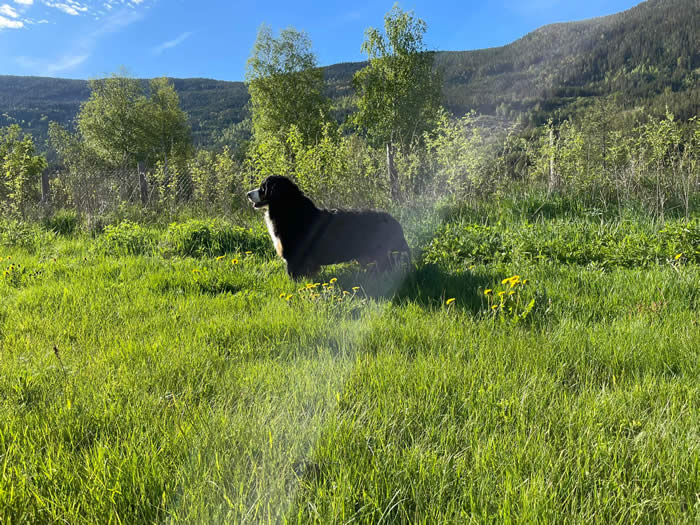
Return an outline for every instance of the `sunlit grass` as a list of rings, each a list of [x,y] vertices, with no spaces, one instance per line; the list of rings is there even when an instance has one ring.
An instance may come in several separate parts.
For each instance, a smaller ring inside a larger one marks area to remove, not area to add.
[[[260,232],[216,233],[234,248],[223,253],[188,242],[196,257],[180,255],[173,232],[205,232],[199,224],[166,232],[148,229],[138,254],[110,252],[101,240],[48,236],[0,246],[0,522],[134,523],[172,521],[190,523],[288,521],[329,523],[356,522],[694,522],[700,513],[700,270],[688,254],[649,264],[568,264],[525,256],[456,263],[450,257],[428,263],[419,258],[411,271],[379,276],[350,264],[325,268],[313,281],[291,281],[269,248],[257,252]],[[548,245],[567,241],[554,233]]]

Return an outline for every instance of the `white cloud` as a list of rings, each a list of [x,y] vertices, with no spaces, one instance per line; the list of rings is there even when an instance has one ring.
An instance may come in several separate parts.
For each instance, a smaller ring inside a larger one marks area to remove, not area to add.
[[[19,29],[24,27],[24,23],[19,20],[12,20],[0,15],[0,30],[5,29]]]
[[[83,55],[68,55],[63,56],[56,60],[37,59],[24,56],[19,56],[15,57],[15,62],[24,68],[30,70],[35,74],[39,74],[45,76],[49,76],[58,73],[64,72],[73,69],[82,63],[90,57]]]
[[[169,49],[177,46],[183,42],[192,35],[192,32],[185,32],[180,35],[176,38],[172,40],[163,43],[153,48],[152,51],[153,54],[158,55],[167,49]]]
[[[59,59],[58,61],[48,65],[45,72],[49,75],[62,72],[73,69],[81,64],[90,57],[87,55],[79,55],[75,56],[66,56]]]
[[[11,7],[11,6],[7,4],[2,4],[4,5],[0,5],[0,15],[1,15],[12,18],[19,18],[19,15],[15,9]]]
[[[34,0],[14,0],[15,3],[23,5],[29,6],[33,5]]]
[[[50,7],[52,7],[72,16],[77,16],[88,11],[88,7],[79,3],[79,2],[72,0],[66,0],[66,2],[55,2],[44,0],[44,4]]]

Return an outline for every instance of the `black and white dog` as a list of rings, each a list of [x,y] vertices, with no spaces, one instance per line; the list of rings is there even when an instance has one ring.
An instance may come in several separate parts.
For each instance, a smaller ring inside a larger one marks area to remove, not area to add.
[[[247,195],[255,208],[266,208],[265,218],[269,232],[278,255],[286,261],[288,274],[293,278],[312,275],[323,265],[355,260],[365,265],[375,263],[378,270],[383,271],[392,266],[399,254],[411,255],[400,224],[389,214],[377,211],[331,210],[317,208],[290,179],[280,176],[270,176],[263,181],[259,188],[250,191]]]

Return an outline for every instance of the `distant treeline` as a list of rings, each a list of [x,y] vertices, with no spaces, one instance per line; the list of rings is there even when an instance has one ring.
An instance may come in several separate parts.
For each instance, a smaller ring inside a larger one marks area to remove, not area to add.
[[[643,107],[656,117],[663,117],[668,110],[682,121],[700,113],[700,13],[696,0],[649,0],[625,12],[591,20],[545,26],[504,47],[476,51],[436,52],[434,64],[443,75],[442,103],[452,114],[461,116],[473,111],[485,115],[499,116],[531,126],[543,125],[550,118],[559,121],[578,114],[597,97],[614,97],[619,106],[626,109]],[[33,135],[38,148],[45,152],[50,120],[69,127],[90,92],[87,81],[29,77],[0,76],[0,126],[17,124]],[[248,93],[244,82],[226,82],[207,79],[172,79],[184,110],[189,116],[194,144],[200,147],[235,147],[231,140],[238,135],[229,128],[250,117]],[[333,114],[340,123],[351,112],[352,77],[365,63],[347,63],[323,68],[327,96],[333,101]]]

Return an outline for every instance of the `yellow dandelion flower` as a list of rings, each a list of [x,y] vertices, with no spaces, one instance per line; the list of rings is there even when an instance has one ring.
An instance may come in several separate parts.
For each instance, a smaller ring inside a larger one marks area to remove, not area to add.
[[[285,299],[286,301],[290,301],[290,300],[293,296],[293,294],[288,294]]]
[[[523,285],[527,284],[528,282],[527,278],[526,280],[525,278],[522,282]]]
[[[231,264],[233,265],[237,265],[239,262],[237,258],[233,258],[235,259],[232,259]]]
[[[328,287],[329,285],[329,283],[323,283],[322,286],[324,287]]]
[[[486,289],[485,291],[484,289],[484,295],[489,295],[494,290],[490,289]]]
[[[284,298],[286,295],[285,291],[284,293],[283,291],[279,296],[279,298]]]
[[[312,283],[308,283],[305,285],[306,289],[310,289],[314,288],[314,284]]]
[[[343,295],[350,295],[350,292],[349,292],[345,290],[344,292],[343,290]]]
[[[505,295],[505,291],[500,291],[498,294],[499,297],[503,297]]]
[[[333,283],[337,282],[337,278],[333,277],[335,278],[331,278],[329,282],[331,283],[329,284],[335,284]]]
[[[683,253],[680,253],[675,256],[675,260],[679,260],[683,255]]]
[[[508,295],[511,296],[515,294],[515,292],[513,291],[509,291]]]
[[[450,298],[446,301],[446,305],[450,305],[455,302],[456,299],[454,298]]]
[[[354,286],[356,287],[352,287],[352,290],[356,292],[361,289],[360,288],[359,286],[358,286]]]
[[[245,255],[252,255],[253,252],[251,251],[247,251],[246,250]]]
[[[223,255],[216,257],[216,261],[220,261],[220,260],[224,259],[225,256]]]
[[[490,308],[493,310],[499,309],[498,308],[499,306],[498,305],[494,305]]]
[[[506,278],[501,281],[501,284],[505,284],[510,282],[510,278]]]

